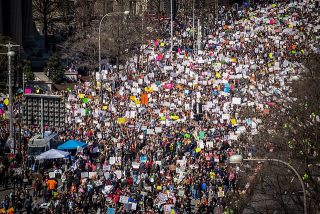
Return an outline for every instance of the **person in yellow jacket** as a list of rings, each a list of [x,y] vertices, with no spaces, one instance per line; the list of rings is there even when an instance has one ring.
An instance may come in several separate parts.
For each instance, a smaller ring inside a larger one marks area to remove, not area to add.
[[[215,173],[216,172],[212,171],[208,174],[210,175],[210,179],[213,180],[215,177]]]
[[[309,180],[309,175],[306,173],[305,173],[302,178],[304,180],[302,181],[306,181],[305,182]]]
[[[227,207],[226,206],[224,213],[225,214],[233,214],[234,213],[232,209]]]

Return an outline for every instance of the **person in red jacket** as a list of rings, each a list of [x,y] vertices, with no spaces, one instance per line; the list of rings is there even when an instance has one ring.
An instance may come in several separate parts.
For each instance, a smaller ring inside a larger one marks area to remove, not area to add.
[[[131,186],[133,185],[133,178],[130,176],[128,176],[126,180],[128,185]]]
[[[38,196],[40,196],[42,185],[42,183],[39,178],[36,178],[36,179],[33,185],[34,191],[34,193],[33,193],[35,197]]]

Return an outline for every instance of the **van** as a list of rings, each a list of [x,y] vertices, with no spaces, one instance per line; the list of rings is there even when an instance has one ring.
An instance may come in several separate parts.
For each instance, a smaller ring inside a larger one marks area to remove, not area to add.
[[[39,155],[42,153],[47,151],[51,149],[57,149],[57,147],[63,143],[63,141],[59,139],[59,134],[55,133],[50,133],[52,134],[45,135],[44,138],[40,135],[36,135],[29,140],[28,145],[28,152],[27,152],[29,157],[34,157]]]

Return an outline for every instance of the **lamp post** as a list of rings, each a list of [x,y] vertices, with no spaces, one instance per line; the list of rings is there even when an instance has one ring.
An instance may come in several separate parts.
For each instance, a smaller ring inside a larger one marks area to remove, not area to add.
[[[193,53],[195,49],[195,4],[194,0],[193,0],[192,5],[192,29],[193,45]]]
[[[108,16],[110,16],[122,14],[126,15],[129,14],[129,11],[125,11],[121,12],[114,12],[105,14],[101,19],[99,25],[99,34],[98,43],[99,41],[98,47],[99,67],[99,73],[101,73],[101,29],[102,21]],[[96,85],[96,74],[94,69],[94,85]]]
[[[140,67],[140,61],[142,61],[142,66],[143,65],[144,57],[144,51],[142,47],[144,46],[144,32],[145,34],[144,30],[145,26],[144,27],[145,15],[146,10],[148,13],[148,8],[149,0],[144,0],[141,8],[142,8],[141,14],[142,16],[141,37],[141,45],[140,50],[142,50],[142,60],[139,57],[138,63]]]
[[[219,10],[218,5],[219,7],[219,0],[214,0],[214,4],[215,12],[214,10],[215,16],[215,25],[219,24],[218,23]]]
[[[11,46],[8,46],[8,53],[7,51],[8,59],[8,73],[9,79],[8,77],[9,87],[9,111],[10,115],[9,124],[9,136],[8,140],[13,140],[14,145],[15,143],[13,136],[14,132],[13,134],[14,129],[13,124],[13,105],[12,82],[12,72],[11,63],[11,59],[15,54],[15,52],[10,50]],[[14,147],[14,154],[15,152],[15,145]]]
[[[4,46],[7,47],[7,51],[8,50],[6,54],[8,57],[8,74],[9,78],[8,78],[9,96],[9,112],[10,116],[9,121],[9,136],[7,142],[10,146],[14,145],[13,148],[15,154],[15,143],[13,139],[14,130],[13,123],[13,103],[12,84],[12,73],[11,60],[12,58],[15,54],[15,52],[10,49],[13,47],[18,47],[21,45],[14,45],[9,42],[8,44],[2,45],[0,46]]]
[[[171,45],[170,50],[172,54],[173,48],[173,0],[170,0],[171,12],[171,19],[170,17],[171,21],[171,36],[170,41]]]
[[[307,203],[305,186],[302,179],[300,175],[295,168],[288,163],[284,161],[277,159],[243,159],[242,155],[232,155],[229,159],[229,163],[234,164],[239,164],[243,162],[244,161],[270,161],[284,164],[285,165],[295,173],[299,180],[303,191],[304,209],[304,214],[307,214]]]
[[[145,0],[144,2],[143,0],[142,11],[142,28],[141,39],[143,45],[144,43],[144,25],[145,11],[149,10],[148,9],[148,6],[149,0]]]

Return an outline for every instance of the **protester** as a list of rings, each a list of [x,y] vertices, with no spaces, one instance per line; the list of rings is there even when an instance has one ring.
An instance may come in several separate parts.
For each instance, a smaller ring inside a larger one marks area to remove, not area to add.
[[[269,109],[283,103],[290,88],[288,83],[303,70],[302,60],[313,52],[319,52],[319,12],[307,1],[289,3],[281,3],[240,7],[237,15],[232,18],[228,16],[220,20],[217,27],[205,30],[206,34],[201,42],[203,47],[196,51],[192,39],[192,22],[183,20],[184,14],[179,14],[175,23],[174,52],[170,53],[170,41],[166,39],[154,39],[143,47],[143,55],[128,60],[125,70],[115,73],[111,66],[105,66],[101,74],[97,74],[97,88],[90,82],[80,83],[65,91],[56,92],[66,98],[66,127],[55,127],[63,141],[74,139],[86,143],[87,148],[73,151],[69,160],[54,163],[51,171],[58,170],[62,177],[55,180],[48,177],[42,172],[43,179],[36,178],[33,185],[35,196],[44,198],[43,207],[53,213],[67,213],[82,212],[87,213],[91,210],[110,213],[145,212],[181,213],[208,212],[222,213],[225,205],[223,198],[240,190],[237,181],[237,171],[226,163],[232,154],[242,154],[250,157],[254,156],[255,150],[253,145],[241,139],[258,134],[259,125],[269,113]],[[27,194],[24,198],[25,209],[29,212],[31,199]],[[223,13],[233,15],[232,9],[222,8]],[[40,130],[26,128],[30,134]],[[3,204],[4,209],[9,209],[5,200]],[[15,201],[15,209],[20,209]]]

